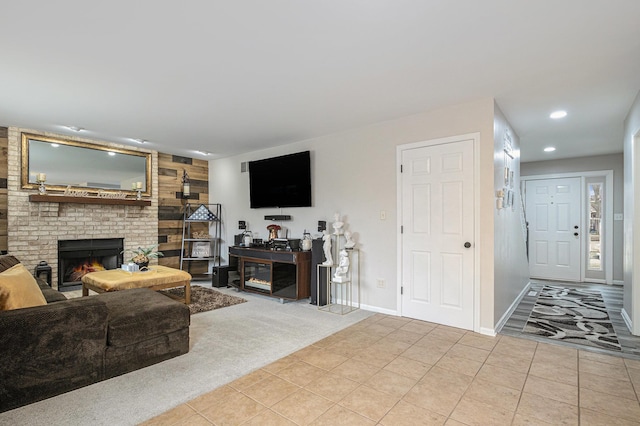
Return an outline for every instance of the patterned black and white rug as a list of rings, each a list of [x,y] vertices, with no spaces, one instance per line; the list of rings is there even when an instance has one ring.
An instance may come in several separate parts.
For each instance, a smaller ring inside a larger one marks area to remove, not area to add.
[[[620,351],[621,347],[606,309],[601,293],[596,290],[586,290],[549,286],[544,286],[539,295],[523,331],[523,332],[543,336],[551,339],[596,347],[611,350]]]

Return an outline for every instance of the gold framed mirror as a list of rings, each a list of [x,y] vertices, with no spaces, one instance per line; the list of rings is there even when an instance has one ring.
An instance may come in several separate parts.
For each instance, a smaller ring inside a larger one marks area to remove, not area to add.
[[[95,195],[100,191],[129,192],[135,194],[139,186],[144,196],[151,196],[151,153],[137,151],[32,134],[22,133],[21,183],[23,189],[38,189],[38,176],[45,177],[46,189],[64,191],[69,187],[74,190],[83,190]]]

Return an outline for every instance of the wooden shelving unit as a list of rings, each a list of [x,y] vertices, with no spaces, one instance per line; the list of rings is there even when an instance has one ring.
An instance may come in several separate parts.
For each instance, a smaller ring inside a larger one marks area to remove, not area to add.
[[[180,262],[180,269],[189,272],[195,281],[203,279],[212,280],[214,274],[218,273],[221,261],[220,254],[221,224],[221,204],[217,203],[187,204],[184,209],[182,225],[183,224],[182,242]],[[203,263],[208,266],[212,266],[211,273],[193,273],[191,269],[194,262]],[[204,244],[208,249],[207,255],[199,256],[194,256],[194,248],[199,244]],[[194,230],[205,231],[210,234],[209,238],[197,238],[193,237]],[[206,218],[193,218],[201,208],[202,209],[213,216]]]

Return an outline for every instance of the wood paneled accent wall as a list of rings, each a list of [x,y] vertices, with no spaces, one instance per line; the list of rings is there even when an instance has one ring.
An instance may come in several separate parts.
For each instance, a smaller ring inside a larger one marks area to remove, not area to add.
[[[158,210],[158,237],[159,249],[165,256],[159,259],[159,264],[179,269],[182,232],[182,221],[184,208],[187,203],[196,204],[209,204],[208,183],[208,161],[195,159],[168,154],[158,153],[158,187],[159,191]],[[189,177],[191,194],[188,200],[182,199],[182,179],[185,169]],[[206,262],[192,262],[192,273],[201,273],[206,272]]]
[[[8,127],[0,127],[0,250],[4,251],[8,250],[7,237],[8,233],[7,222],[7,215],[8,193],[7,189],[8,167]]]

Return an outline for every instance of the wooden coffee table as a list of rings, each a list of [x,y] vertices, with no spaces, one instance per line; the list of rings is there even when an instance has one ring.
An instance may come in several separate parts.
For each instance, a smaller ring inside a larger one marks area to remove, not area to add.
[[[82,277],[82,296],[88,296],[88,291],[92,290],[99,293],[137,288],[148,288],[156,291],[169,288],[184,287],[185,299],[177,299],[182,301],[186,304],[190,304],[191,288],[190,290],[191,275],[183,270],[157,265],[149,267],[149,270],[140,272],[130,272],[120,269],[92,272],[87,274]]]

